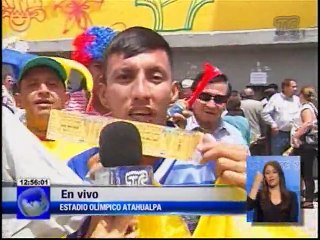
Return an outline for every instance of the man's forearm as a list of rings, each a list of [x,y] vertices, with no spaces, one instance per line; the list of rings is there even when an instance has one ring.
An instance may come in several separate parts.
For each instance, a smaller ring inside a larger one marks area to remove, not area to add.
[[[274,102],[270,100],[270,102],[262,109],[261,113],[261,117],[265,123],[269,125],[274,128],[278,126],[277,125],[275,121],[274,120],[271,115],[274,111],[275,107],[275,103]]]
[[[273,128],[277,127],[277,124],[276,123],[271,116],[271,114],[266,112],[262,112],[261,115],[261,116],[263,120],[266,124],[271,126]]]

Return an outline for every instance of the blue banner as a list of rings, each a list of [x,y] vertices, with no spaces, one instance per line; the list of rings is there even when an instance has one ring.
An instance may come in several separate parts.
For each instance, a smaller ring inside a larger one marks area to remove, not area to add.
[[[210,202],[206,201],[182,202],[173,201],[145,202],[70,202],[50,202],[50,214],[59,215],[137,215],[154,215],[177,214],[175,215],[186,214],[211,215],[242,214],[246,213],[246,202],[236,202],[232,201],[226,202],[216,202],[218,201]],[[2,214],[17,214],[18,206],[17,202],[2,202]]]

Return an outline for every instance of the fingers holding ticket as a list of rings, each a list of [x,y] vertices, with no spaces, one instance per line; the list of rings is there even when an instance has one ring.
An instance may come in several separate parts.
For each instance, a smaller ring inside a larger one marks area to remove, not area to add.
[[[215,141],[211,134],[205,134],[201,142],[197,147],[198,150],[201,154],[202,158],[199,163],[205,163],[211,160],[215,160],[216,165],[215,170],[215,176],[219,179],[219,183],[224,184],[231,184],[243,188],[245,187],[246,177],[246,160],[248,153],[247,148],[241,145],[224,143]]]

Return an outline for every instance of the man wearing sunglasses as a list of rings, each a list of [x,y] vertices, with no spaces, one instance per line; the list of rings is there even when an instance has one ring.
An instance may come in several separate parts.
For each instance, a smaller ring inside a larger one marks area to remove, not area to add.
[[[235,127],[223,121],[221,116],[226,107],[226,104],[231,94],[232,88],[230,83],[229,83],[226,75],[223,74],[219,76],[209,81],[209,82],[193,105],[192,108],[194,115],[187,120],[187,124],[186,129],[191,130],[198,128],[206,133],[210,133],[217,141],[221,141],[227,143],[247,145],[241,134]],[[201,79],[202,73],[200,73],[194,82],[192,89],[193,91],[195,89],[200,79]]]
[[[240,131],[230,124],[222,120],[222,113],[226,107],[226,103],[231,93],[231,86],[225,75],[220,75],[210,81],[196,100],[192,107],[193,115],[185,120],[186,124],[185,130],[200,131],[206,133],[202,143],[198,147],[199,153],[194,160],[202,162],[201,166],[197,164],[191,167],[191,164],[183,161],[175,161],[170,171],[166,176],[166,183],[177,183],[177,175],[184,183],[193,184],[209,184],[215,181],[218,177],[222,178],[224,183],[234,184],[243,187],[245,183],[245,161],[246,157],[245,153],[249,154],[247,144]],[[197,85],[201,78],[203,73],[199,73],[191,87],[194,92]],[[166,159],[166,163],[170,162]]]

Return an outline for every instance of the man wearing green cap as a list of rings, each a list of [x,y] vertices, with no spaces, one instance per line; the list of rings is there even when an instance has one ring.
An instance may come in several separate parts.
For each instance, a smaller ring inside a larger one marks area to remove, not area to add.
[[[67,91],[66,93],[65,81],[67,77],[66,71],[62,65],[54,59],[47,57],[37,57],[28,61],[23,68],[17,82],[18,86],[18,93],[16,96],[17,106],[24,109],[26,113],[25,116],[27,128],[39,138],[45,147],[59,159],[63,160],[67,160],[71,157],[88,148],[88,146],[84,144],[76,144],[59,141],[53,141],[46,138],[47,127],[51,109],[56,109],[60,110],[64,108],[69,98]]]

